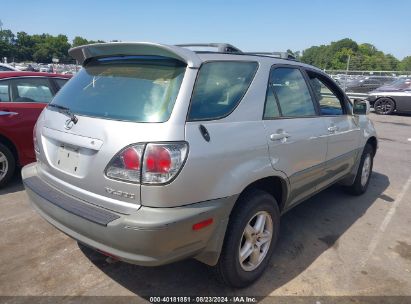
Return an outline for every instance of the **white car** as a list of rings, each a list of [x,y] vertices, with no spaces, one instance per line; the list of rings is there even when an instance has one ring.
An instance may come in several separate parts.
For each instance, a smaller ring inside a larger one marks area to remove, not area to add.
[[[19,71],[19,70],[7,64],[1,63],[0,64],[0,72],[9,71]]]

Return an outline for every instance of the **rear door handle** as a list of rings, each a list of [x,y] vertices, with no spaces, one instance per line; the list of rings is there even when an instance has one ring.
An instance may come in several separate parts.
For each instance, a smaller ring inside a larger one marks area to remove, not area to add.
[[[329,133],[334,133],[338,131],[338,127],[336,126],[329,126],[331,127],[327,127],[329,128],[327,129]]]
[[[11,116],[18,115],[18,114],[17,112],[13,112],[0,110],[0,116]]]
[[[274,141],[279,140],[283,140],[288,138],[291,136],[288,133],[284,132],[280,133],[274,133],[270,135],[270,140]]]

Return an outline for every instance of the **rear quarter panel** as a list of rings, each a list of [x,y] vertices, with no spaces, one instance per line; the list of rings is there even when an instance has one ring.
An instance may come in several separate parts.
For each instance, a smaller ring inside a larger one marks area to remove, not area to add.
[[[161,207],[184,205],[239,194],[251,183],[262,178],[270,176],[279,176],[287,180],[286,176],[282,172],[273,170],[269,157],[266,135],[262,118],[268,77],[271,64],[260,64],[256,75],[243,99],[234,111],[228,116],[219,120],[186,122],[185,127],[185,139],[189,145],[189,152],[186,163],[176,179],[169,184],[161,186],[141,185],[141,200],[143,205]],[[203,138],[199,129],[199,125],[205,126],[210,134],[210,141],[208,142]],[[186,100],[185,107],[181,106],[179,110],[186,115],[190,100]]]
[[[176,206],[225,197],[238,194],[252,182],[264,177],[275,175],[270,162],[263,123],[258,122],[241,122],[237,123],[217,122],[203,122],[210,135],[210,142],[205,141],[199,130],[200,122],[191,122],[186,124],[186,139],[189,143],[189,155],[184,167],[176,179],[170,184],[163,186],[142,186],[142,205],[157,206]]]
[[[402,112],[411,112],[411,91],[406,91],[408,92],[401,92],[401,94],[396,94],[392,96],[392,97],[396,103],[396,107],[397,111]]]
[[[0,133],[14,143],[18,154],[18,163],[22,166],[34,161],[35,161],[35,157],[33,143],[33,128],[41,112],[47,104],[43,103],[28,103],[8,102],[0,103],[0,110],[18,113],[18,114],[10,116],[0,116]]]

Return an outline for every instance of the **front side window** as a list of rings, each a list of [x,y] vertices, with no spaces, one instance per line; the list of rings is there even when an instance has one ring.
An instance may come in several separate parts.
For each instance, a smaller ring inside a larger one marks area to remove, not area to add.
[[[310,79],[311,84],[314,92],[314,94],[319,103],[320,107],[320,115],[343,115],[344,113],[341,101],[337,94],[330,89],[330,85],[327,85],[326,82],[314,73],[308,72]]]
[[[5,102],[10,101],[9,90],[9,81],[5,80],[4,81],[0,81],[0,102]]]
[[[68,82],[61,89],[54,99],[52,103],[66,107],[76,114],[107,119],[138,122],[164,122],[168,120],[172,112],[186,69],[186,65],[180,61],[168,58],[156,56],[125,56],[94,59],[87,64]]]
[[[296,68],[280,67],[281,68],[276,68],[271,72],[269,84],[274,92],[279,104],[282,115],[286,117],[295,117],[314,116],[316,113],[312,99],[306,82],[300,70]]]
[[[36,78],[26,78],[16,79],[12,81],[16,89],[16,95],[13,99],[14,102],[35,102],[46,103],[50,102],[53,97],[50,81],[46,78]]]
[[[203,64],[200,69],[192,95],[188,120],[208,120],[221,118],[230,114],[239,103],[246,92],[252,81],[256,72],[258,66],[256,62],[246,62],[223,61],[219,62],[211,62]]]

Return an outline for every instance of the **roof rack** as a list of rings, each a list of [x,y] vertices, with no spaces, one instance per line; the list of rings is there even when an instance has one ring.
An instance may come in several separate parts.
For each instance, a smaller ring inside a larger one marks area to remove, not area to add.
[[[251,55],[261,55],[265,56],[278,58],[283,59],[292,60],[296,60],[295,56],[287,52],[244,52],[244,54]]]
[[[220,53],[229,53],[247,55],[264,56],[277,58],[291,60],[296,60],[295,56],[287,52],[257,52],[259,51],[251,52],[242,52],[241,50],[234,46],[230,44],[226,43],[189,43],[187,44],[177,44],[176,46],[181,47],[185,47],[189,48],[192,47],[208,47],[217,48],[217,52]]]
[[[184,47],[212,47],[217,48],[217,52],[224,53],[229,53],[242,54],[243,52],[239,49],[232,45],[227,43],[191,43],[187,44],[179,44],[175,46]]]

